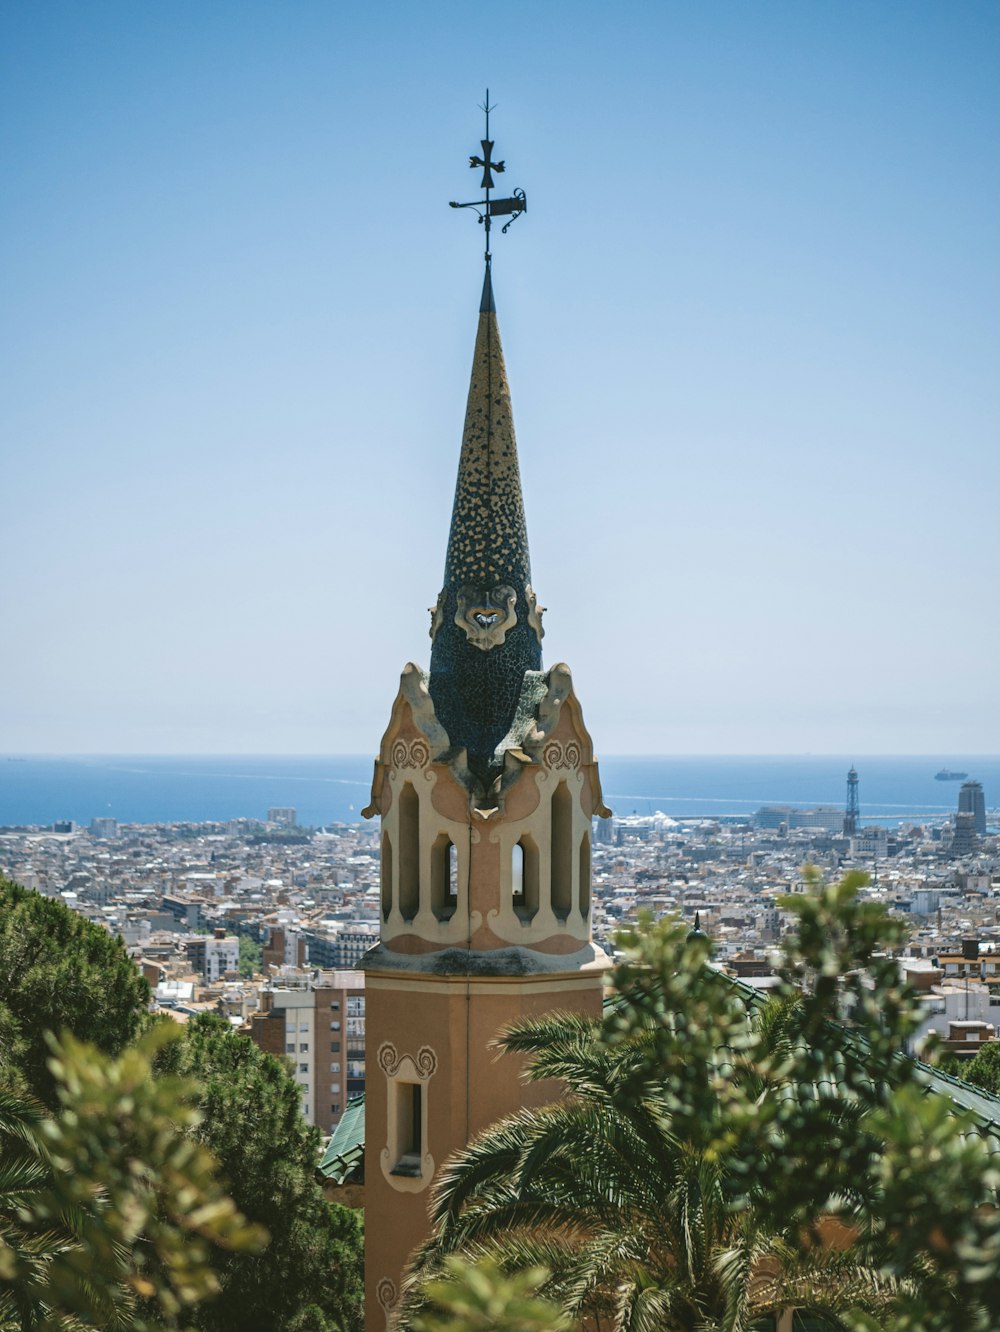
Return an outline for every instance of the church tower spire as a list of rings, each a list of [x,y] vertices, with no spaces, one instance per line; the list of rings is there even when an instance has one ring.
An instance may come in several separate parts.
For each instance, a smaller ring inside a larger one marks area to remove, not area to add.
[[[365,1206],[366,1210],[366,1332],[390,1332],[408,1256],[428,1234],[427,1192],[444,1159],[501,1116],[550,1098],[551,1087],[522,1083],[516,1059],[496,1060],[491,1043],[503,1025],[561,1009],[599,1017],[607,958],[592,942],[591,833],[593,816],[607,817],[593,748],[567,666],[541,667],[541,613],[533,592],[510,397],[497,323],[489,248],[490,219],[525,212],[524,192],[496,201],[489,192],[504,163],[493,161],[488,125],[481,151],[469,164],[482,168],[485,197],[471,204],[486,229],[486,266],[442,591],[432,612],[430,672],[407,664],[376,761],[368,817],[380,816],[380,940],[361,963],[366,973]]]
[[[432,613],[432,649],[429,689],[438,716],[456,750],[465,750],[469,768],[484,789],[489,789],[503,764],[501,747],[512,726],[526,672],[541,670],[541,612],[531,585],[530,561],[510,393],[500,338],[490,264],[486,267],[445,567],[444,585]]]

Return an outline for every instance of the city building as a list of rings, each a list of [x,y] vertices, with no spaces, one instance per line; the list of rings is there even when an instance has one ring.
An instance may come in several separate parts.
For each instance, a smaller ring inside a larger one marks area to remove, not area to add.
[[[986,820],[985,799],[982,785],[978,781],[970,780],[963,783],[959,790],[958,805],[958,813],[971,813],[974,817],[974,827],[975,833],[981,836],[986,836]]]
[[[350,1097],[360,1095],[365,1089],[365,975],[357,971],[321,971],[314,973],[288,966],[261,987],[260,1011],[250,1018],[250,1036],[261,1049],[287,1059],[302,1097],[302,1112],[307,1121],[328,1133],[336,1126]]]
[[[360,922],[348,922],[331,928],[307,930],[304,935],[310,961],[315,966],[323,968],[349,968],[357,966],[366,954],[379,940],[379,925]]]
[[[297,819],[297,814],[295,809],[290,807],[273,807],[268,809],[267,816],[267,822],[290,828],[296,827]]]
[[[871,859],[883,860],[887,858],[889,850],[889,838],[887,828],[870,825],[869,827],[860,827],[850,840],[850,853],[853,858],[866,860]]]
[[[202,976],[206,983],[213,984],[222,980],[227,973],[237,973],[239,968],[239,939],[234,936],[228,936],[223,928],[217,928],[211,936],[205,935],[190,937],[185,942],[185,949],[191,969]]]
[[[810,829],[821,829],[833,832],[841,831],[844,821],[844,816],[836,806],[821,806],[813,808],[802,808],[785,805],[779,806],[764,806],[757,810],[753,817],[754,825],[759,828],[779,830]]]
[[[956,814],[953,837],[951,844],[951,855],[956,858],[974,854],[978,846],[978,839],[976,829],[976,815],[974,811],[964,811]]]
[[[371,801],[364,814],[381,818],[381,940],[365,959],[368,1085],[365,1111],[366,1327],[383,1329],[392,1315],[408,1254],[428,1234],[428,1187],[446,1157],[506,1112],[548,1100],[547,1088],[521,1084],[516,1060],[497,1060],[490,1043],[505,1023],[559,1009],[599,1016],[607,957],[591,943],[592,819],[608,816],[588,735],[567,666],[541,667],[542,610],[533,591],[511,406],[489,266],[487,262],[442,590],[432,611],[430,672],[406,666],[376,762]]]
[[[295,918],[289,913],[279,913],[279,924],[270,926],[262,947],[262,962],[265,972],[272,967],[305,967],[309,959],[309,950],[306,938],[293,922]]]

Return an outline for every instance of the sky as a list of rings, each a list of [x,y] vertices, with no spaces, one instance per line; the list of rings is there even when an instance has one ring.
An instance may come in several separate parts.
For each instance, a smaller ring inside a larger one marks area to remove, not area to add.
[[[0,753],[374,753],[406,661],[429,662],[428,613],[440,586],[482,277],[481,229],[446,203],[478,195],[466,158],[478,150],[486,85],[504,184],[526,190],[529,211],[494,242],[494,284],[515,411],[535,586],[546,613],[545,663],[569,662],[598,753],[994,753],[1000,751],[1000,392],[999,8],[990,0],[789,0],[346,4],[320,0],[12,3],[0,7],[0,493],[5,541],[0,583]]]

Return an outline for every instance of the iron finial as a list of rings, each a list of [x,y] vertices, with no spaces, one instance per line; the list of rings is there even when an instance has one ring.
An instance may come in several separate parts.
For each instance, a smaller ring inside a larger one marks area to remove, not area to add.
[[[482,168],[481,188],[485,191],[485,199],[462,203],[451,201],[449,206],[453,208],[473,208],[477,214],[479,223],[484,225],[486,242],[484,258],[488,269],[491,263],[490,238],[491,225],[493,217],[507,217],[502,229],[504,235],[512,222],[526,210],[526,196],[524,190],[514,189],[510,198],[502,199],[491,199],[491,192],[495,186],[494,173],[501,174],[505,172],[505,161],[493,159],[494,142],[490,137],[490,112],[497,108],[489,102],[489,91],[487,87],[485,100],[481,107],[485,115],[485,133],[481,142],[482,155],[469,155],[469,165],[471,169]]]

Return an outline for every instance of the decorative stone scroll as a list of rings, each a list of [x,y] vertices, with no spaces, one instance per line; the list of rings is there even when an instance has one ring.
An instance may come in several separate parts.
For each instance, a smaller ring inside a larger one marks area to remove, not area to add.
[[[540,643],[544,635],[544,629],[542,623],[542,617],[546,608],[538,604],[536,595],[531,585],[527,584],[525,588],[525,593],[528,609],[527,620],[529,625],[534,631]]]
[[[565,745],[557,741],[552,741],[545,745],[543,752],[543,760],[546,766],[552,769],[579,769],[582,757],[581,746],[575,741],[570,740]]]
[[[392,1315],[398,1300],[398,1293],[395,1283],[387,1277],[383,1277],[376,1286],[376,1298],[384,1313],[387,1332],[391,1325]]]
[[[431,1077],[437,1068],[437,1056],[430,1046],[422,1046],[415,1057],[399,1053],[393,1043],[386,1041],[380,1045],[377,1054],[377,1062],[387,1077],[395,1077],[404,1058],[409,1058],[413,1064],[419,1078],[424,1081]]]
[[[430,760],[430,750],[424,739],[418,738],[408,742],[401,738],[394,742],[391,752],[391,763],[393,768],[424,768]]]
[[[446,595],[446,589],[443,589],[439,594],[434,606],[428,608],[431,616],[431,625],[429,631],[429,635],[432,641],[436,638],[437,634],[444,622],[445,617],[444,606]]]

